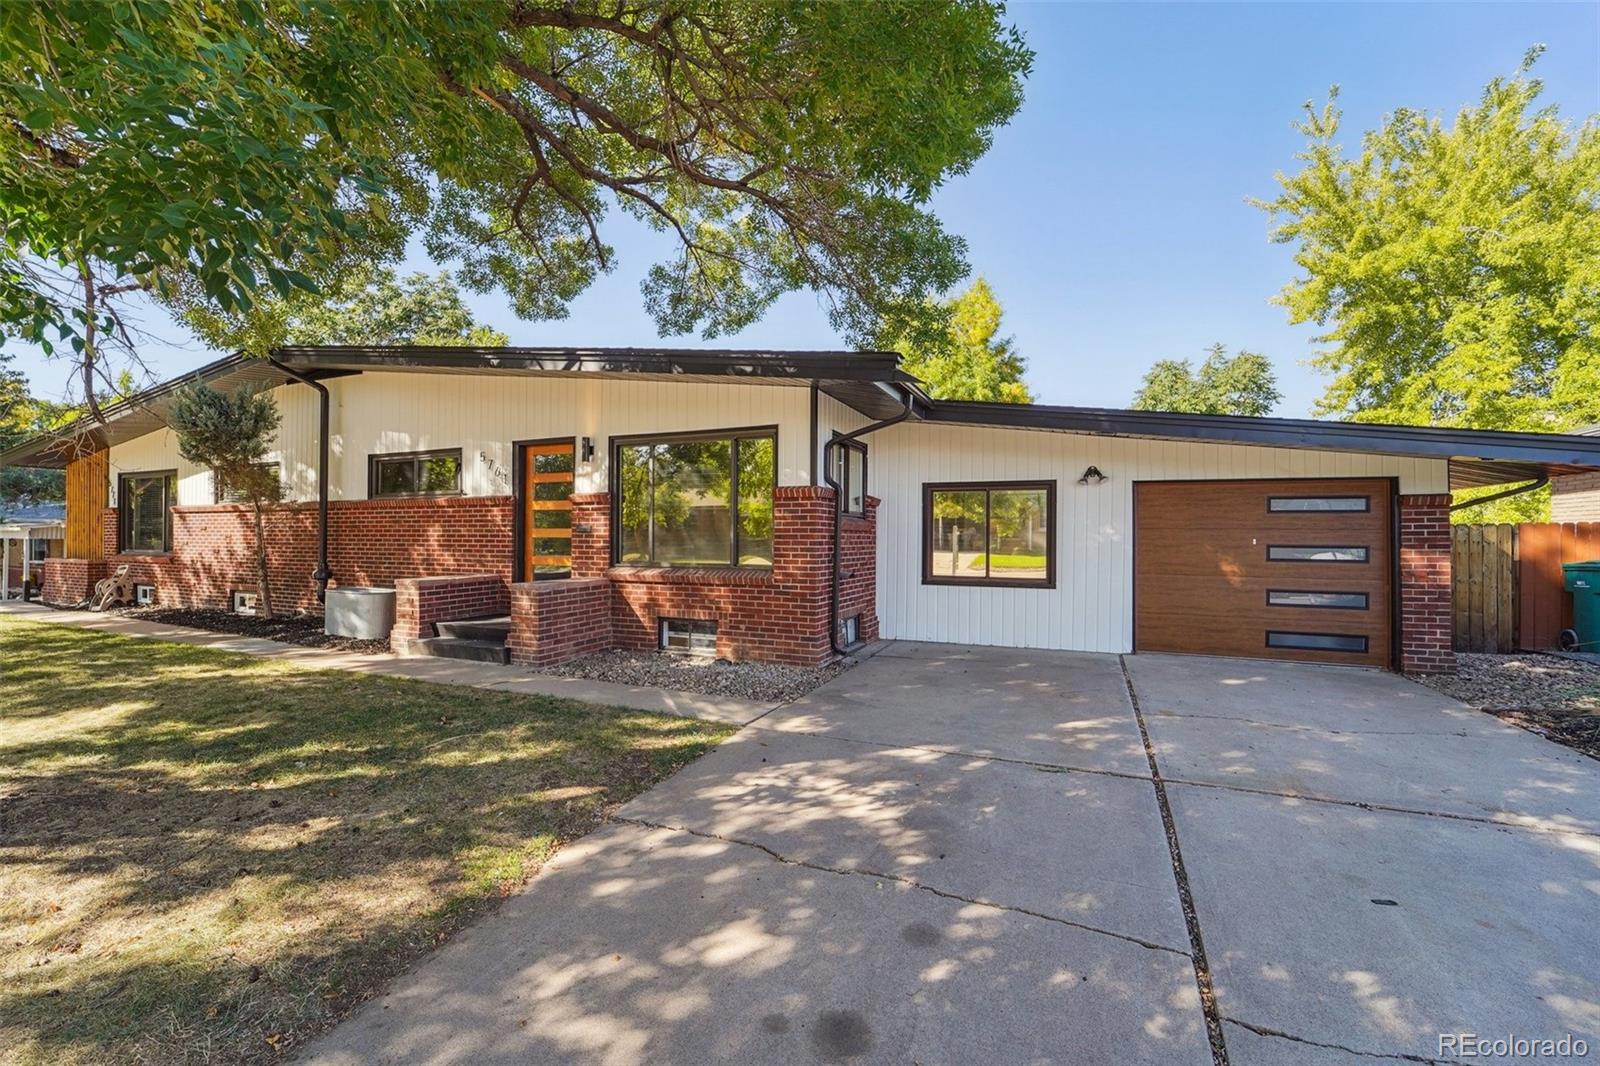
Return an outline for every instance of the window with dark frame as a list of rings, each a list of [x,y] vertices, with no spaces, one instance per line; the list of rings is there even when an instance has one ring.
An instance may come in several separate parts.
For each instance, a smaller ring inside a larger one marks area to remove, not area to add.
[[[867,446],[859,441],[850,441],[833,448],[833,476],[840,486],[839,505],[843,514],[854,517],[865,517],[866,510],[865,501],[867,494]]]
[[[1055,584],[1055,546],[1054,525],[1056,484],[1051,481],[924,484],[923,529],[923,583],[1028,588],[1053,588]]]
[[[119,476],[117,503],[119,552],[131,554],[162,554],[171,552],[172,536],[171,510],[176,498],[176,471],[161,471],[123,474]]]
[[[461,490],[462,449],[456,448],[404,453],[394,453],[369,456],[369,498],[384,498],[459,495]]]
[[[773,546],[773,502],[776,483],[776,428],[761,428],[613,439],[613,481],[614,561],[622,565],[771,567]]]
[[[213,471],[211,479],[214,502],[218,504],[227,503],[241,503],[246,502],[245,496],[237,490],[230,488],[225,490]],[[251,465],[265,471],[270,471],[278,475],[281,482],[281,464],[276,461],[265,461]]]

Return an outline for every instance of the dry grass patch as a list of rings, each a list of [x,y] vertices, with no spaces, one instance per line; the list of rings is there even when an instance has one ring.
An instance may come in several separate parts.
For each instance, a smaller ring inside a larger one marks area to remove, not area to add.
[[[551,699],[305,669],[239,655],[0,618],[0,1063],[270,1062],[338,1018],[487,905],[523,882],[558,845],[593,829],[608,811],[718,743],[733,730],[719,724]]]

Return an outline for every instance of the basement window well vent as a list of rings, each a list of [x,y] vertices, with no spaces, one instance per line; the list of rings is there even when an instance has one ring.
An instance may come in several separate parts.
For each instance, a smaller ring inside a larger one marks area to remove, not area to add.
[[[149,606],[155,604],[155,586],[137,583],[134,587],[134,601],[137,606]]]
[[[680,654],[707,657],[714,657],[716,652],[717,622],[710,620],[676,619],[664,618],[659,621],[660,650]]]
[[[844,617],[840,621],[840,642],[842,646],[848,647],[860,642],[860,615]]]
[[[231,597],[232,610],[234,614],[254,616],[258,613],[259,594],[255,592],[250,592],[239,590],[234,590]]]

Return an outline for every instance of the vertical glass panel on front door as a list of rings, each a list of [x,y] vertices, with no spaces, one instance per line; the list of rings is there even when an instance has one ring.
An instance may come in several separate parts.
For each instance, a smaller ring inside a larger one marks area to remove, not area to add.
[[[523,445],[523,483],[521,487],[523,515],[523,572],[527,579],[565,578],[571,575],[572,496],[574,489],[574,452],[572,441]]]

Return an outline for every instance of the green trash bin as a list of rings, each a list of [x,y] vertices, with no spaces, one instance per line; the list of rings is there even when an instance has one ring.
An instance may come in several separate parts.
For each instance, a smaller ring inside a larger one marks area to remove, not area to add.
[[[1558,640],[1561,649],[1569,651],[1584,649],[1600,652],[1600,560],[1563,564],[1564,587],[1573,597],[1574,628],[1561,630]]]

